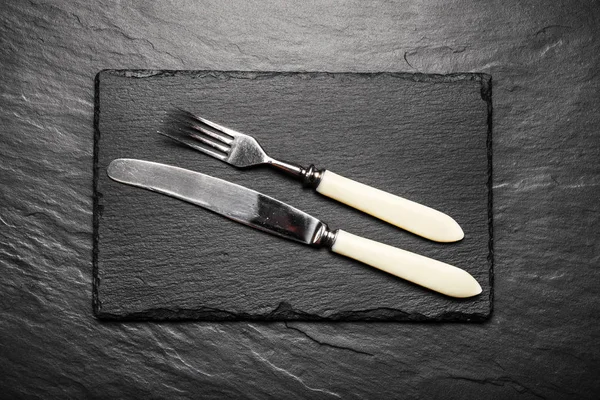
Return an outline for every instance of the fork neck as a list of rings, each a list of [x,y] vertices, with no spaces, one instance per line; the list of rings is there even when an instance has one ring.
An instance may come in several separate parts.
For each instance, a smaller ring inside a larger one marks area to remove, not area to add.
[[[265,162],[281,170],[288,174],[293,176],[302,181],[303,185],[309,187],[316,188],[319,184],[322,178],[324,170],[318,170],[315,166],[311,164],[308,168],[305,168],[296,164],[278,160],[271,158]]]

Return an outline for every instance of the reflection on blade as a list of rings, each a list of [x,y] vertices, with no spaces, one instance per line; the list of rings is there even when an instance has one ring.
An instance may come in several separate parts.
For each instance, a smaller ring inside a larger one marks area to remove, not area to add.
[[[148,161],[129,159],[116,159],[110,163],[107,171],[110,178],[116,181],[165,194],[205,208],[241,223],[290,239],[311,245],[323,229],[324,224],[312,216],[273,198],[241,186],[203,174],[172,166]]]

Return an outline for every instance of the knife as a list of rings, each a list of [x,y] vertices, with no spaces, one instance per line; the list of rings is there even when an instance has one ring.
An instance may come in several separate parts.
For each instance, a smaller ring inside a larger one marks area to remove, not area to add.
[[[164,194],[202,207],[238,222],[282,237],[317,247],[325,247],[336,253],[362,262],[391,274],[451,297],[464,298],[478,295],[482,290],[477,281],[466,271],[445,263],[352,234],[340,229],[333,231],[322,221],[304,212],[273,198],[242,186],[207,175],[177,167],[148,161],[122,158],[112,161],[107,170],[108,176],[115,181]]]

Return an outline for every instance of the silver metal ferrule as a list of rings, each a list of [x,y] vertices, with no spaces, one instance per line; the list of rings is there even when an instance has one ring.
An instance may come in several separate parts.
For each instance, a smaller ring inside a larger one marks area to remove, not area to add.
[[[312,163],[307,169],[296,164],[270,158],[267,162],[268,164],[281,170],[300,179],[305,187],[316,188],[320,183],[325,169],[318,170]]]
[[[302,168],[302,181],[304,186],[313,188],[317,188],[321,181],[323,174],[325,170],[323,169],[319,170],[312,164],[306,169]]]
[[[321,225],[317,232],[316,232],[311,244],[318,247],[324,247],[330,249],[333,245],[337,237],[338,230],[333,231],[329,229],[329,228],[325,223],[321,223]]]

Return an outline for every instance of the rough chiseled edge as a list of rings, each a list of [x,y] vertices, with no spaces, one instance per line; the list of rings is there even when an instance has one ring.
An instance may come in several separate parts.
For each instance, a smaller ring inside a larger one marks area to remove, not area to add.
[[[493,114],[492,97],[492,77],[484,73],[429,74],[396,72],[298,72],[183,70],[106,69],[98,72],[95,77],[94,114],[93,198],[93,289],[92,302],[94,316],[99,319],[118,321],[137,321],[144,320],[163,321],[178,320],[243,321],[354,321],[405,322],[485,322],[490,318],[493,310],[493,283],[494,279],[493,262],[493,226],[492,135]],[[98,232],[102,206],[98,200],[102,195],[98,190],[99,173],[98,168],[100,132],[99,126],[100,110],[100,78],[104,74],[140,79],[181,75],[191,75],[195,77],[211,76],[223,79],[267,79],[280,76],[301,76],[306,78],[347,76],[371,78],[379,76],[390,76],[417,82],[437,82],[441,83],[467,80],[480,82],[482,100],[487,103],[487,137],[486,142],[488,162],[488,230],[489,234],[488,253],[489,280],[490,288],[488,313],[443,312],[432,317],[417,313],[388,308],[344,311],[325,316],[294,310],[290,304],[282,301],[275,309],[263,314],[252,314],[202,307],[195,309],[160,308],[125,314],[103,313],[99,296],[100,279],[98,272],[99,237]]]
[[[99,173],[98,169],[100,132],[99,128],[100,108],[100,100],[99,96],[100,90],[100,80],[102,71],[95,75],[94,84],[94,127],[93,162],[92,168],[93,172],[93,233],[92,264],[93,273],[92,282],[92,306],[93,312],[96,317],[100,317],[101,313],[101,307],[98,293],[100,282],[98,267],[98,257],[100,208],[99,199],[101,195],[98,191],[98,187]]]
[[[484,73],[476,73],[466,72],[443,74],[431,74],[388,71],[374,72],[347,72],[325,71],[307,71],[299,72],[277,71],[254,71],[232,70],[226,71],[204,70],[158,70],[136,69],[105,69],[98,72],[96,76],[96,80],[100,79],[101,75],[106,74],[128,78],[141,79],[167,77],[178,75],[188,75],[198,78],[209,76],[226,80],[231,79],[269,79],[275,77],[301,77],[301,79],[309,79],[330,77],[331,79],[343,76],[370,78],[375,78],[379,76],[386,76],[409,80],[416,82],[431,82],[442,83],[462,81],[476,81],[482,83],[482,99],[486,100],[484,93],[489,90],[489,96],[491,96],[491,76]]]
[[[287,302],[281,302],[277,307],[264,314],[252,314],[241,312],[237,312],[209,307],[201,307],[194,309],[158,308],[126,314],[126,315],[100,312],[96,314],[98,318],[109,321],[142,321],[146,320],[159,321],[167,321],[204,320],[217,322],[238,321],[263,321],[267,322],[288,321],[321,322],[358,322],[362,321],[377,322],[485,322],[490,314],[484,313],[445,312],[432,317],[419,313],[411,313],[391,308],[383,308],[343,311],[324,316],[296,310]]]
[[[488,192],[488,228],[489,240],[488,244],[489,248],[488,253],[489,283],[490,288],[489,301],[489,310],[487,314],[487,319],[490,318],[493,312],[494,286],[494,242],[493,219],[493,114],[492,91],[492,77],[487,74],[481,74],[481,94],[482,98],[487,104],[487,137],[486,142],[488,162],[488,180],[487,184]]]

